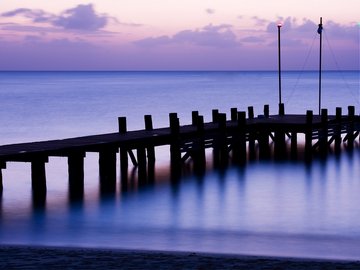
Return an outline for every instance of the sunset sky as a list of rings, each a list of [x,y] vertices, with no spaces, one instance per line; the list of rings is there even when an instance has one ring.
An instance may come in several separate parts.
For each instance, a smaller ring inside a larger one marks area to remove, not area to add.
[[[245,0],[184,0],[180,1],[170,0],[94,0],[86,1],[68,0],[64,1],[56,0],[47,1],[41,0],[3,0],[0,6],[0,70],[273,70],[277,68],[277,22],[283,22],[281,36],[283,65],[284,69],[317,69],[319,36],[316,32],[320,15],[324,19],[324,69],[359,69],[359,38],[360,26],[359,21],[360,0],[333,1],[323,0],[271,0]]]

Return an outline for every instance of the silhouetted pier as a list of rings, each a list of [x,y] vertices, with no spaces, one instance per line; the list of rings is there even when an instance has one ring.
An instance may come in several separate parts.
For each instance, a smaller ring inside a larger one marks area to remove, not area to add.
[[[349,147],[353,146],[355,138],[359,135],[360,127],[360,117],[355,115],[355,106],[349,106],[347,114],[343,115],[341,108],[336,108],[336,115],[328,115],[327,109],[321,109],[321,115],[313,115],[313,111],[308,111],[303,115],[285,114],[284,104],[280,104],[278,114],[270,115],[269,106],[265,104],[263,113],[255,117],[253,107],[248,107],[247,116],[245,112],[232,107],[230,119],[217,110],[212,110],[212,121],[204,124],[204,118],[196,111],[192,112],[192,124],[181,126],[176,113],[169,113],[169,127],[153,129],[152,116],[145,115],[145,130],[128,131],[125,117],[118,117],[118,132],[112,133],[57,140],[6,145],[0,146],[0,161],[1,169],[6,169],[6,162],[30,162],[33,194],[42,198],[46,193],[46,175],[45,166],[50,156],[60,156],[68,158],[68,169],[70,193],[81,195],[84,190],[84,159],[87,152],[99,152],[99,173],[102,189],[107,190],[116,190],[117,157],[120,152],[120,175],[123,182],[127,182],[129,162],[137,167],[139,181],[145,181],[153,175],[155,162],[155,146],[170,145],[170,154],[171,174],[178,177],[181,173],[181,165],[188,159],[192,160],[194,172],[204,172],[206,165],[205,148],[213,148],[214,166],[228,164],[230,157],[234,163],[243,164],[250,159],[262,159],[273,158],[277,159],[298,158],[298,135],[303,134],[302,141],[305,151],[304,159],[311,159],[314,152],[326,155],[329,149],[339,152],[343,141]],[[0,174],[0,188],[3,189],[2,174]]]

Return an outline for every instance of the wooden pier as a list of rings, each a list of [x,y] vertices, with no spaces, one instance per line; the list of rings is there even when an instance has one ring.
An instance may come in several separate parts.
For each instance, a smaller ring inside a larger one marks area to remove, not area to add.
[[[87,152],[99,152],[99,172],[101,187],[104,192],[115,190],[116,186],[117,158],[119,152],[120,159],[120,174],[122,182],[126,184],[127,180],[129,161],[137,168],[139,181],[145,181],[154,174],[155,157],[155,147],[166,145],[170,146],[170,154],[171,174],[175,177],[180,175],[182,163],[190,159],[193,163],[194,171],[201,172],[205,170],[206,164],[205,148],[213,148],[214,166],[226,165],[231,155],[232,161],[243,165],[248,159],[289,158],[296,158],[298,154],[298,135],[303,134],[304,140],[305,158],[310,160],[314,152],[326,155],[329,149],[339,152],[343,141],[349,147],[353,146],[355,138],[359,135],[360,127],[360,117],[356,115],[354,106],[349,106],[347,114],[343,115],[341,108],[336,108],[336,115],[329,115],[326,109],[321,109],[321,115],[313,115],[313,111],[308,111],[303,115],[285,114],[284,104],[280,104],[278,114],[270,115],[269,106],[265,104],[263,113],[255,117],[253,107],[248,107],[247,116],[245,112],[232,107],[230,119],[217,110],[212,110],[212,121],[204,124],[204,118],[196,111],[192,112],[192,123],[188,125],[180,125],[179,119],[176,113],[169,113],[169,127],[154,129],[151,116],[145,115],[145,130],[128,131],[125,117],[118,117],[118,132],[105,134],[65,139],[6,145],[0,146],[0,189],[3,190],[2,175],[1,170],[6,168],[6,162],[30,162],[33,196],[41,198],[46,195],[46,176],[45,165],[51,156],[68,157],[68,167],[70,196],[77,196],[84,193],[84,159]],[[290,148],[290,156],[286,149]]]

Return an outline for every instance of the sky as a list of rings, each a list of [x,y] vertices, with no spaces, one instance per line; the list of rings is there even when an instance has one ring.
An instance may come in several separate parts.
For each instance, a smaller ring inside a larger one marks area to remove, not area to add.
[[[87,1],[69,0],[0,0],[0,70],[277,70],[277,24],[282,22],[281,33],[281,46],[282,66],[284,70],[318,69],[319,35],[317,31],[319,18],[323,16],[323,69],[348,70],[359,70],[360,0],[331,1],[327,0],[196,0],[91,0]]]

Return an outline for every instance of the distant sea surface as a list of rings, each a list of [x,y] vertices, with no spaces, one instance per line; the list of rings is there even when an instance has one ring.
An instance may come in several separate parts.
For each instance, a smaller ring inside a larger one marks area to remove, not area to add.
[[[30,163],[8,163],[3,172],[4,189],[0,202],[0,244],[9,244],[119,248],[214,252],[259,255],[353,259],[360,259],[360,153],[358,144],[352,152],[344,152],[338,157],[331,155],[325,160],[315,160],[310,166],[301,161],[289,162],[255,161],[242,168],[234,166],[222,171],[209,168],[201,179],[187,172],[176,185],[171,184],[168,169],[168,150],[163,147],[157,149],[155,180],[154,185],[140,186],[134,181],[127,192],[122,192],[118,176],[118,190],[113,197],[104,197],[99,192],[98,155],[88,152],[85,161],[85,193],[83,202],[69,202],[67,166],[67,158],[51,157],[46,165],[48,193],[45,208],[39,209],[32,205]],[[255,114],[262,114],[263,104],[270,104],[270,114],[277,114],[278,94],[278,76],[276,72],[248,72],[0,72],[0,144],[65,138],[117,131],[117,116],[127,116],[128,130],[144,129],[144,114],[152,114],[155,128],[168,126],[168,113],[178,112],[181,124],[191,123],[191,111],[196,110],[210,122],[212,108],[229,113],[232,106],[244,111],[249,106],[254,106]],[[293,71],[282,73],[282,97],[286,113],[304,113],[308,110],[318,111],[318,73],[310,71],[300,72]],[[345,114],[349,105],[355,105],[359,111],[359,71],[323,71],[322,106],[334,115],[336,107],[342,107]]]

